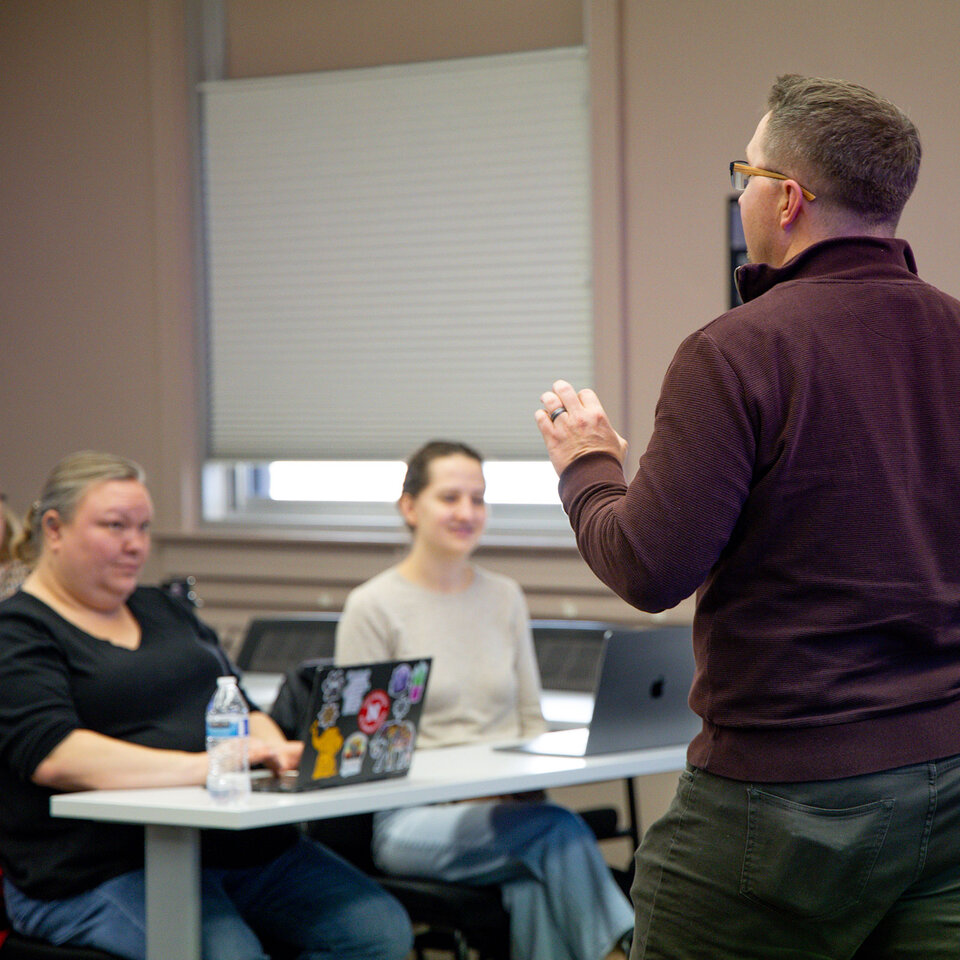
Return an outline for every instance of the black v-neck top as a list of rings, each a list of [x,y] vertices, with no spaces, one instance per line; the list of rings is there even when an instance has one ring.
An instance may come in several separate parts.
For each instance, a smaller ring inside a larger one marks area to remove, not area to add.
[[[37,598],[22,591],[0,605],[0,865],[15,886],[30,897],[58,900],[87,890],[110,878],[143,866],[143,831],[142,827],[51,818],[48,799],[55,791],[35,785],[30,778],[43,759],[73,730],[84,729],[143,746],[197,752],[205,747],[205,710],[219,676],[233,670],[214,633],[194,616],[193,611],[157,588],[139,588],[128,598],[128,607],[141,628],[141,645],[134,651],[99,639],[74,626]],[[288,828],[250,832],[208,831],[204,832],[203,865],[250,865],[270,859],[288,846],[296,835]]]

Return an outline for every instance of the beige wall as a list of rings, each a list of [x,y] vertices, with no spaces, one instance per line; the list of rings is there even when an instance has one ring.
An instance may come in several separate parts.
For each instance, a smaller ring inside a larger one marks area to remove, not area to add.
[[[158,537],[151,575],[195,573],[212,622],[234,636],[254,610],[338,607],[349,588],[391,561],[394,547],[330,545],[302,532],[237,537],[203,530],[196,522],[196,470],[202,447],[202,343],[195,317],[191,207],[187,0],[5,0],[0,6],[0,309],[5,354],[0,387],[0,480],[16,506],[25,507],[47,467],[63,453],[86,445],[124,451],[147,465],[158,506]],[[596,385],[638,454],[645,443],[663,370],[680,338],[724,308],[726,162],[743,154],[772,76],[786,70],[846,76],[872,85],[905,106],[919,123],[926,153],[921,180],[900,231],[913,242],[923,275],[959,294],[952,223],[958,204],[948,187],[960,144],[955,38],[960,34],[960,4],[945,0],[903,4],[878,0],[866,10],[857,0],[583,0],[511,0],[226,0],[225,74],[236,77],[576,44],[586,37],[593,51],[598,359]],[[481,561],[522,581],[535,614],[635,618],[635,614],[598,583],[574,554],[521,548],[485,549]],[[689,603],[674,615],[689,618]]]
[[[154,365],[158,344],[155,274],[153,144],[149,98],[149,37],[145,5],[118,0],[88,4],[39,1],[0,4],[0,204],[4,223],[0,235],[0,322],[3,326],[3,371],[0,381],[0,467],[9,495],[23,506],[47,466],[65,451],[87,445],[107,445],[142,458],[153,468],[159,460],[154,434],[159,426],[160,379]]]
[[[42,474],[62,453],[85,445],[120,450],[142,460],[151,475],[160,520],[152,575],[195,573],[212,622],[234,635],[254,610],[339,606],[350,587],[392,561],[394,547],[330,545],[297,531],[266,537],[207,532],[196,524],[196,476],[202,448],[202,338],[194,304],[194,227],[191,217],[188,17],[197,7],[184,0],[6,0],[0,6],[0,205],[0,312],[5,357],[0,385],[0,479],[15,505],[26,506]],[[926,153],[920,184],[902,222],[926,277],[959,294],[950,226],[958,204],[948,187],[960,144],[955,38],[960,34],[960,5],[948,0],[914,3],[874,2],[867,18],[859,0],[744,0],[734,6],[715,0],[497,0],[226,0],[224,73],[236,77],[576,44],[585,38],[591,45],[595,144],[597,387],[638,454],[644,446],[663,370],[681,337],[725,307],[725,163],[743,153],[771,77],[784,70],[847,76],[874,86],[908,108],[920,126]],[[596,581],[574,554],[521,548],[485,549],[482,561],[521,580],[535,614],[632,618],[637,616]],[[674,616],[689,617],[689,603]]]
[[[0,475],[13,503],[25,508],[49,467],[64,453],[84,447],[105,448],[132,455],[146,465],[164,522],[175,528],[190,518],[180,494],[181,461],[187,474],[192,468],[195,348],[186,84],[181,4],[124,0],[16,0],[0,5],[0,205],[0,319],[4,356],[0,387]]]
[[[226,50],[224,76],[228,78],[263,76],[513,52],[581,44],[583,33],[580,0],[402,0],[352,0],[348,5],[339,0],[226,0]]]
[[[64,452],[86,446],[113,449],[140,459],[150,472],[160,520],[152,575],[194,573],[210,619],[233,642],[252,611],[338,607],[349,588],[391,562],[394,547],[329,545],[295,532],[267,537],[210,534],[196,525],[196,477],[203,427],[198,399],[203,363],[194,305],[186,0],[4,0],[0,5],[0,317],[4,355],[0,380],[0,481],[15,504],[25,508],[45,470]],[[960,295],[954,225],[960,206],[952,187],[960,136],[956,39],[960,34],[960,5],[951,0],[873,0],[609,0],[561,0],[227,0],[225,73],[237,77],[577,44],[585,34],[593,50],[598,361],[596,384],[637,455],[644,446],[662,373],[680,338],[725,308],[726,162],[742,155],[774,74],[792,71],[847,77],[874,87],[907,108],[919,125],[926,150],[920,183],[900,230],[914,245],[923,276]],[[535,614],[631,619],[634,614],[596,581],[574,554],[523,549],[485,550],[481,561],[521,580]],[[667,775],[647,782],[641,801],[646,822],[662,810],[676,779]]]
[[[729,160],[740,158],[760,116],[770,82],[778,74],[791,72],[848,79],[870,86],[900,105],[917,122],[925,149],[920,182],[902,220],[900,233],[913,244],[922,276],[956,296],[960,294],[956,239],[950,225],[958,206],[950,191],[960,146],[960,77],[955,49],[960,32],[960,5],[952,0],[920,0],[907,4],[886,0],[866,4],[853,0],[624,0],[627,182],[628,353],[630,368],[649,372],[644,384],[633,384],[628,429],[636,445],[649,433],[651,411],[659,383],[652,371],[664,368],[678,339],[724,308],[723,201],[728,192],[725,174]]]

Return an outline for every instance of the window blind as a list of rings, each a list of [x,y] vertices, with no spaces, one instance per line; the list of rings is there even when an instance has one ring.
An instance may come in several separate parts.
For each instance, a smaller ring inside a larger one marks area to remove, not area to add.
[[[532,416],[540,393],[558,376],[579,384],[592,381],[592,328],[588,71],[584,47],[258,80],[203,83],[203,163],[209,323],[209,456],[248,460],[402,458],[427,439],[439,437],[472,441],[490,458],[541,458],[544,450]]]

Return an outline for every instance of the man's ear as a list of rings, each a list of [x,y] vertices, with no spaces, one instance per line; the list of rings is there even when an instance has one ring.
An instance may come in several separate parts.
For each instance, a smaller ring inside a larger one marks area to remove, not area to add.
[[[784,180],[781,185],[781,199],[779,209],[779,225],[782,230],[787,230],[793,225],[805,202],[801,187],[795,180]]]

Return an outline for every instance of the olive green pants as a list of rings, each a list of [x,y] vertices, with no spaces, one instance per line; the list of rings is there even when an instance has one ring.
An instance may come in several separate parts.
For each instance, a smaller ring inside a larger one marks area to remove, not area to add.
[[[636,875],[632,892],[637,917],[631,960],[949,960],[960,958],[960,756],[949,759],[840,780],[798,783],[755,784],[721,778],[688,766],[668,813],[650,827],[636,856]]]

